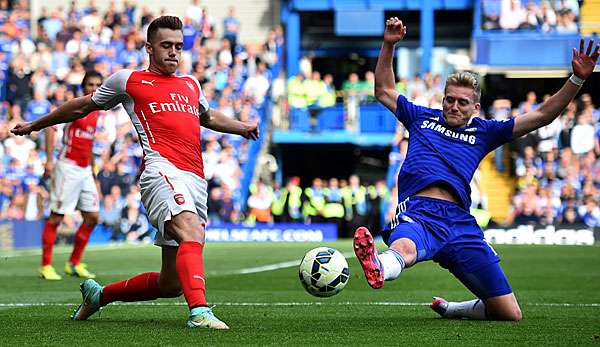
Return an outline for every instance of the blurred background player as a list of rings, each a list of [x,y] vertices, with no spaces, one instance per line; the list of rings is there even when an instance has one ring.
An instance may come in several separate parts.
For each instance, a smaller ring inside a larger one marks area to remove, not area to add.
[[[42,262],[39,271],[41,278],[48,280],[58,280],[63,279],[55,270],[52,264],[53,249],[57,234],[57,229],[66,214],[71,214],[77,209],[82,213],[83,221],[75,235],[73,250],[69,259],[64,268],[66,274],[84,278],[95,278],[94,274],[88,271],[85,264],[81,262],[82,255],[92,232],[98,221],[99,202],[97,189],[94,179],[92,167],[92,149],[99,112],[95,111],[88,115],[65,125],[63,131],[60,151],[55,165],[53,159],[53,154],[56,137],[56,130],[52,127],[46,128],[46,143],[47,159],[45,169],[45,177],[51,177],[50,190],[50,215],[46,221],[42,236]],[[94,71],[89,71],[82,80],[82,87],[84,95],[92,94],[102,83],[102,76]]]
[[[160,272],[147,272],[121,282],[109,284],[103,287],[90,278],[81,285],[83,302],[72,315],[72,320],[84,320],[108,304],[115,301],[141,301],[180,296],[183,292],[190,310],[188,326],[218,329],[230,329],[226,324],[214,316],[206,301],[203,253],[207,215],[207,183],[204,177],[200,135],[201,126],[217,131],[240,135],[246,138],[255,140],[259,137],[258,120],[242,122],[229,118],[221,112],[210,108],[197,79],[189,75],[179,77],[175,75],[180,62],[183,45],[182,22],[177,16],[160,16],[148,26],[146,48],[151,63],[147,70],[139,71],[124,69],[110,76],[94,95],[72,99],[51,113],[33,122],[16,125],[12,132],[18,135],[25,135],[55,124],[72,121],[100,109],[109,109],[122,103],[129,115],[140,137],[144,151],[143,169],[140,180],[142,201],[152,223],[158,230],[154,244],[162,247],[162,266]]]
[[[449,75],[445,87],[442,111],[413,104],[396,90],[392,61],[395,44],[404,38],[407,29],[397,17],[387,19],[383,42],[376,68],[375,94],[378,100],[396,115],[410,133],[410,143],[406,160],[398,176],[398,199],[397,214],[381,234],[389,249],[378,256],[372,236],[366,227],[358,227],[354,237],[354,249],[363,269],[368,282],[374,288],[381,288],[386,280],[396,279],[404,268],[425,260],[433,260],[448,270],[479,298],[463,302],[449,302],[442,298],[434,298],[431,308],[445,318],[462,318],[518,321],[522,319],[521,310],[500,265],[498,255],[484,239],[483,233],[468,209],[471,204],[469,184],[478,165],[488,153],[503,144],[553,122],[574,98],[585,81],[592,73],[599,55],[600,44],[593,50],[593,39],[584,53],[584,42],[582,38],[579,51],[573,49],[572,67],[573,73],[561,89],[538,107],[518,117],[503,121],[495,120],[486,121],[478,117],[480,110],[480,87],[478,79],[473,74],[465,72]]]

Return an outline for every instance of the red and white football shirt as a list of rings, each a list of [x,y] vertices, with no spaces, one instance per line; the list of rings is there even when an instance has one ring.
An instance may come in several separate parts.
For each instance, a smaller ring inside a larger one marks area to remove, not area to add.
[[[80,167],[86,167],[91,164],[92,154],[92,150],[99,112],[95,111],[84,117],[67,124],[66,124],[63,130],[62,143],[58,158],[61,159],[68,159]]]
[[[156,160],[161,161],[167,160],[179,169],[193,173],[204,178],[200,135],[200,121],[199,116],[208,110],[209,106],[198,81],[192,76],[184,76],[166,75],[145,71],[121,70],[108,78],[93,94],[92,99],[98,106],[104,109],[110,109],[121,102],[129,115],[139,136],[144,152],[144,165]]]

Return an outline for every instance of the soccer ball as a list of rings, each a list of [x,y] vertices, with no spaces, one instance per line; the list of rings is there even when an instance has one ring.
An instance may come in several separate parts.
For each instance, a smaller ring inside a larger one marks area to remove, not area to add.
[[[299,269],[299,274],[300,280],[303,286],[309,294],[319,297],[330,297],[340,292],[347,284],[349,276],[348,264],[345,257],[340,252],[335,249],[327,247],[318,247],[307,252],[301,262]]]

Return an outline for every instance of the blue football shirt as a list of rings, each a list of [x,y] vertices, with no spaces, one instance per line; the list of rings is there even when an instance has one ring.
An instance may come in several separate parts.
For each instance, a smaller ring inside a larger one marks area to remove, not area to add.
[[[441,184],[452,190],[460,200],[462,207],[468,211],[471,204],[471,195],[470,181],[481,160],[491,151],[497,147],[511,140],[514,124],[514,119],[502,121],[486,120],[475,117],[463,128],[452,128],[446,123],[441,110],[433,109],[415,105],[401,95],[397,99],[396,117],[408,130],[410,135],[407,156],[398,175],[398,201],[402,201],[432,184]]]

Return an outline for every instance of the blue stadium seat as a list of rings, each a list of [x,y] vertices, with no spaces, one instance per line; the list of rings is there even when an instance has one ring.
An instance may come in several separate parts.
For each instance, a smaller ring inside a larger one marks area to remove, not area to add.
[[[386,108],[379,104],[360,105],[360,129],[361,133],[394,133],[396,126],[396,118]]]
[[[325,108],[318,114],[318,128],[321,130],[344,130],[344,109],[343,105],[336,105],[336,106]]]
[[[297,131],[306,131],[310,130],[310,116],[308,110],[304,108],[290,108],[289,113],[290,124],[289,125],[290,130]]]

